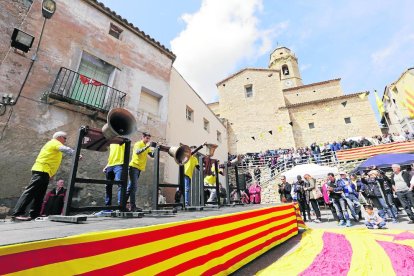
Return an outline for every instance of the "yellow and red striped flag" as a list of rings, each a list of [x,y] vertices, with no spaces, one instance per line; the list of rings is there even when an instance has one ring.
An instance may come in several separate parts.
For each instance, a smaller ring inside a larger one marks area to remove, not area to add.
[[[406,97],[406,105],[408,113],[410,118],[414,118],[414,89],[410,88],[412,87],[405,86],[404,89],[405,89]]]

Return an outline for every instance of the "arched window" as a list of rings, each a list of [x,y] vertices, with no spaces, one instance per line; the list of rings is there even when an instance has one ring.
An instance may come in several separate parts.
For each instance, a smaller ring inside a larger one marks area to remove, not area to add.
[[[287,65],[285,64],[283,65],[282,66],[282,71],[283,75],[289,75],[289,70]]]

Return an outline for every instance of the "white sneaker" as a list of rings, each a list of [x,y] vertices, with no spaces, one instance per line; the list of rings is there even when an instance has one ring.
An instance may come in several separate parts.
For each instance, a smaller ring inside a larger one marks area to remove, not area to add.
[[[378,229],[378,225],[374,225],[373,227],[374,229]]]
[[[318,219],[315,219],[314,222],[316,223],[320,223],[322,222]]]

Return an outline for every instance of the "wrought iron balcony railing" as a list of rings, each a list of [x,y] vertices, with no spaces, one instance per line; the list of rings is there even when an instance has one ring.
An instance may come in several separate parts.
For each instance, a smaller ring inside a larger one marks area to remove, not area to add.
[[[114,88],[108,86],[94,79],[63,67],[61,67],[50,92],[49,97],[83,106],[96,110],[107,112],[112,108],[123,107],[125,103],[126,93],[120,91]]]

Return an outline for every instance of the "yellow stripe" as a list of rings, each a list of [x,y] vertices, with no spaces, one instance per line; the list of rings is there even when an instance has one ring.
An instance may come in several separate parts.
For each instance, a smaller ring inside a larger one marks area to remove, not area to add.
[[[292,210],[284,210],[256,217],[249,220],[238,221],[230,224],[222,225],[218,225],[214,227],[189,233],[179,234],[170,238],[125,249],[110,252],[94,256],[57,263],[22,271],[22,273],[26,273],[40,275],[47,274],[70,275],[82,273],[110,266],[161,251],[178,245],[200,239],[207,236],[227,231],[280,215],[292,213],[292,218],[294,215]]]
[[[213,219],[210,217],[182,222],[174,222],[156,225],[146,226],[128,229],[121,229],[91,232],[83,234],[43,241],[39,241],[22,244],[17,244],[0,247],[0,256],[29,251],[31,250],[42,249],[57,246],[76,244],[97,241],[115,238],[125,236],[148,232],[151,231],[163,229],[179,225],[183,225],[201,221],[209,220]],[[250,211],[239,212],[236,214],[251,213],[258,212],[258,210],[248,210]],[[234,214],[226,214],[213,217],[216,218],[234,216]],[[260,210],[270,209],[273,208],[277,211],[277,207],[273,207],[261,208]]]
[[[220,258],[213,259],[209,261],[203,265],[188,270],[184,273],[178,275],[190,275],[188,276],[196,275],[200,275],[204,272],[215,266],[219,265],[224,262],[235,257],[240,254],[248,250],[265,242],[272,237],[282,234],[296,227],[295,225],[291,225],[291,226],[267,235],[260,238],[252,242],[242,246],[224,255]],[[222,272],[222,275],[227,275],[227,273]],[[288,238],[283,239],[279,241],[282,242]],[[220,247],[220,242],[216,244]]]
[[[285,223],[290,220],[294,219],[294,215],[289,218],[285,219],[257,228],[223,240],[218,240],[214,243],[204,246],[198,248],[194,250],[181,254],[177,253],[177,256],[143,269],[136,272],[142,275],[153,275],[169,269],[177,265],[188,261],[194,258],[205,255],[211,252],[232,244],[236,242],[254,235],[262,232],[272,227]],[[199,273],[195,273],[197,274],[192,275],[199,275]],[[212,233],[208,233],[211,235]]]
[[[356,276],[365,275],[395,275],[395,273],[390,260],[388,256],[380,245],[376,241],[376,239],[387,238],[387,236],[379,237],[381,235],[376,235],[371,231],[367,229],[355,229],[349,230],[341,231],[343,233],[351,244],[353,250],[350,269],[347,276],[356,275]],[[380,232],[385,230],[376,230]]]
[[[297,275],[307,269],[311,265],[313,261],[323,248],[322,237],[324,231],[316,229],[311,229],[302,234],[302,238],[298,247],[291,253],[283,257],[268,267],[258,272],[256,275],[264,276],[267,275],[271,276],[278,275]]]

